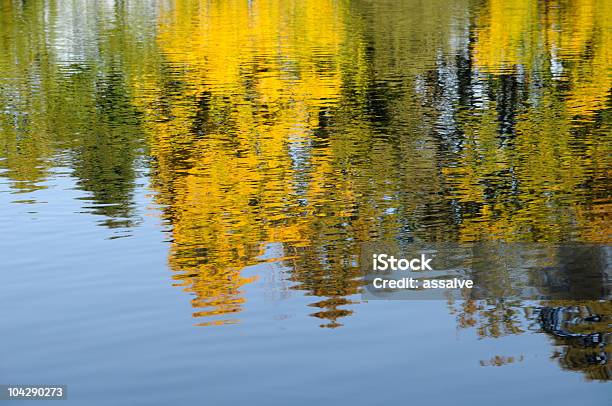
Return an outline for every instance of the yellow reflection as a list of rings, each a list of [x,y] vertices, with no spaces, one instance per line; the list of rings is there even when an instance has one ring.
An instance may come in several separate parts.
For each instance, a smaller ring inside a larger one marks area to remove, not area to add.
[[[547,69],[560,79],[568,81],[571,85],[567,98],[566,107],[572,116],[592,116],[599,110],[605,107],[612,83],[612,21],[609,17],[612,13],[612,3],[607,0],[587,0],[538,2],[530,0],[489,0],[478,22],[474,55],[478,67],[487,72],[500,73],[513,73],[519,65],[529,74],[536,74],[533,69],[539,69],[542,75]]]
[[[175,69],[180,89],[175,93],[166,93],[163,87],[157,95],[167,106],[159,120],[148,123],[152,153],[156,160],[160,200],[169,206],[173,240],[169,263],[177,272],[176,279],[195,295],[196,316],[228,315],[239,311],[244,300],[240,295],[240,288],[251,279],[241,277],[240,271],[261,255],[263,242],[288,242],[297,247],[310,245],[308,228],[317,215],[323,178],[330,169],[329,147],[322,147],[316,158],[309,159],[310,137],[339,99],[341,90],[341,46],[346,39],[343,18],[345,3],[325,0],[304,2],[266,1],[203,2],[186,0],[177,2],[160,16],[158,43],[170,66]],[[296,197],[301,186],[297,171],[309,169],[308,193],[301,201]],[[151,115],[160,114],[150,93],[140,101]]]
[[[478,215],[464,217],[459,233],[461,241],[473,241],[483,239],[558,241],[567,240],[576,224],[582,231],[581,240],[593,242],[610,241],[611,234],[605,220],[609,199],[601,198],[593,200],[581,192],[587,184],[593,189],[605,190],[605,179],[609,178],[609,124],[601,114],[608,104],[612,82],[610,52],[612,45],[612,24],[607,16],[612,12],[609,1],[589,0],[540,2],[524,0],[499,1],[489,0],[478,18],[473,54],[477,68],[489,74],[489,85],[504,88],[500,92],[503,98],[491,101],[486,108],[461,113],[460,125],[466,136],[457,164],[442,168],[452,192],[451,197],[467,205],[478,204]],[[541,89],[522,93],[523,82],[544,84]],[[501,135],[503,125],[513,130]]]

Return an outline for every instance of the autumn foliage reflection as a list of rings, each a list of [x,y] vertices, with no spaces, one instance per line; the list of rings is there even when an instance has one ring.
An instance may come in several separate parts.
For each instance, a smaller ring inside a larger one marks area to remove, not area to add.
[[[433,4],[421,13],[438,13],[429,26],[416,15],[412,23],[380,12],[379,7],[332,1],[284,2],[271,0],[252,2],[204,2],[183,0],[159,13],[157,43],[165,63],[143,75],[136,101],[145,115],[145,127],[154,165],[154,186],[172,232],[171,264],[178,284],[194,294],[195,315],[217,324],[236,320],[244,302],[240,289],[251,280],[242,276],[241,270],[260,261],[267,243],[280,243],[284,251],[280,258],[292,269],[293,287],[317,297],[315,316],[326,320],[325,326],[336,327],[359,291],[359,242],[379,239],[552,241],[609,242],[607,183],[607,111],[610,79],[602,67],[609,67],[609,23],[596,11],[609,6],[595,0],[578,2],[575,6],[529,1],[487,2],[469,22]],[[430,48],[410,48],[401,40],[412,37],[432,43]],[[440,30],[435,21],[465,29]],[[380,29],[391,24],[394,30]]]

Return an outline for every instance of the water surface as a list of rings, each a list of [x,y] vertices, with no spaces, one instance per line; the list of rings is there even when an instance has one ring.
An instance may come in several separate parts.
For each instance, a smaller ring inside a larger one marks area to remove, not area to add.
[[[542,1],[528,0],[392,0],[370,1],[324,0],[22,1],[0,0],[0,184],[2,349],[0,353],[0,383],[68,383],[70,404],[309,404],[319,401],[371,405],[395,402],[480,404],[503,403],[607,404],[610,400],[611,297],[598,301],[399,301],[362,301],[359,256],[362,242],[473,242],[492,241],[549,244],[586,243],[600,246],[602,279],[610,276],[610,188],[612,103],[612,3],[607,0]]]

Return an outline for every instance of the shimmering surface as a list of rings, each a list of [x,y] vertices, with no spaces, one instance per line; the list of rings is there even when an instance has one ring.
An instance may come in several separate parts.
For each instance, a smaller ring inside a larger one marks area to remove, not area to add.
[[[77,404],[265,404],[353,403],[514,403],[605,404],[610,401],[610,302],[362,302],[360,295],[359,247],[361,242],[396,240],[470,242],[492,240],[548,243],[581,242],[601,244],[609,276],[612,71],[612,2],[607,0],[539,1],[531,0],[279,1],[67,1],[30,2],[5,0],[0,2],[0,226],[2,337],[0,383],[58,383],[70,385],[70,402]]]

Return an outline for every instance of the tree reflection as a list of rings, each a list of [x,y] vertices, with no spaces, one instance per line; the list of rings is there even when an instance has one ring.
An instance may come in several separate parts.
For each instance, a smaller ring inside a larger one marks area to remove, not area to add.
[[[611,380],[610,358],[612,354],[612,329],[610,325],[612,310],[610,301],[563,302],[555,301],[545,301],[539,305],[517,302],[468,300],[464,302],[452,304],[451,311],[456,315],[459,328],[475,329],[480,338],[499,338],[509,334],[518,334],[530,331],[547,333],[555,346],[551,357],[557,360],[564,369],[581,372],[589,380]],[[504,365],[503,358],[495,356],[488,365]]]
[[[11,181],[11,186],[15,192],[25,192],[46,187],[42,184],[49,175],[48,171],[54,167],[69,167],[78,187],[89,194],[84,198],[86,211],[103,217],[99,224],[113,228],[130,228],[137,222],[132,201],[138,159],[144,147],[140,117],[132,101],[129,77],[131,73],[130,62],[138,50],[126,45],[135,33],[128,30],[122,22],[127,11],[120,8],[112,10],[96,10],[96,14],[86,13],[75,5],[3,1],[0,24],[2,49],[0,56],[0,155],[0,166]],[[97,24],[94,20],[96,16],[101,19]]]
[[[349,2],[326,0],[294,1],[217,1],[177,0],[154,5],[107,2],[92,14],[60,2],[1,2],[0,25],[0,167],[15,192],[39,188],[61,156],[93,203],[88,210],[103,217],[102,226],[131,228],[137,223],[132,194],[143,155],[150,159],[150,180],[170,233],[169,263],[177,283],[193,295],[194,316],[204,325],[236,322],[245,303],[241,289],[254,279],[243,276],[245,267],[261,263],[267,244],[279,244],[279,259],[291,269],[292,288],[312,297],[313,314],[324,327],[339,327],[354,310],[362,274],[358,259],[361,242],[461,241],[587,242],[605,244],[610,242],[610,54],[612,47],[609,1],[460,0]],[[535,320],[546,310],[530,313],[521,302],[480,303],[468,301],[456,310],[461,327],[477,326],[480,336],[494,337],[525,332],[521,319]],[[561,336],[541,318],[542,329],[567,345],[567,367],[586,364],[575,361],[573,337]],[[573,308],[547,305],[561,320]],[[588,304],[593,313],[607,318],[611,309]]]

